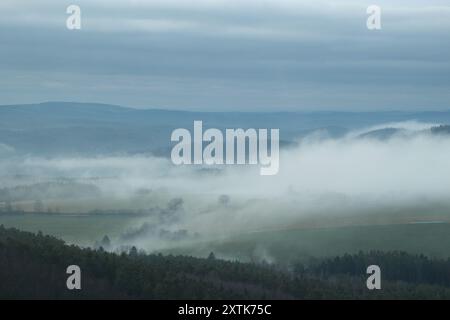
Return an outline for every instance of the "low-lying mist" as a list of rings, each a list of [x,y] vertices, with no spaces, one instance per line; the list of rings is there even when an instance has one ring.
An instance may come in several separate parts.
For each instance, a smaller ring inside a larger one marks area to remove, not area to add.
[[[85,158],[67,158],[5,157],[0,160],[1,192],[0,204],[18,207],[25,211],[44,211],[74,213],[98,213],[144,214],[140,224],[126,230],[118,240],[122,244],[136,244],[151,250],[161,248],[177,241],[203,239],[268,229],[314,227],[371,223],[393,223],[450,217],[450,135],[433,134],[429,128],[437,125],[414,122],[388,124],[351,132],[343,138],[333,138],[320,130],[299,140],[296,146],[281,150],[279,174],[272,176],[259,176],[259,166],[220,166],[216,167],[174,166],[169,159],[146,156],[125,156]],[[60,187],[48,188],[42,195],[42,185],[46,183],[56,183]],[[12,196],[19,191],[23,195],[21,199]],[[32,192],[32,186],[36,186],[41,192]],[[69,186],[68,192],[56,192]],[[82,193],[84,187],[95,188]],[[36,200],[41,202],[36,209]]]

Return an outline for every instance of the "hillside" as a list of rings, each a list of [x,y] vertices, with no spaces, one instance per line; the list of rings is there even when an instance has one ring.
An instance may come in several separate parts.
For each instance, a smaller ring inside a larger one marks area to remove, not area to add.
[[[403,253],[370,253],[325,260],[309,266],[295,264],[288,268],[264,264],[260,265],[218,260],[212,254],[206,259],[178,256],[147,255],[131,248],[128,253],[117,254],[65,245],[63,241],[40,233],[36,235],[0,226],[0,298],[79,299],[121,298],[126,299],[266,299],[355,298],[404,298],[408,299],[429,298],[443,298],[450,299],[449,273],[450,260],[431,260],[422,256],[414,256]],[[383,291],[368,291],[365,286],[365,265],[379,261],[386,272],[386,278],[383,282]],[[65,269],[72,264],[78,264],[82,271],[82,290],[69,291],[65,288],[66,278]]]
[[[370,126],[381,123],[414,120],[427,122],[450,123],[450,112],[274,112],[270,113],[254,112],[193,112],[150,109],[136,109],[104,104],[85,103],[49,102],[40,104],[0,106],[0,153],[10,153],[18,155],[28,154],[49,156],[64,155],[83,155],[148,153],[165,156],[170,153],[170,133],[177,128],[192,128],[193,120],[202,120],[206,126],[220,129],[231,128],[280,128],[280,146],[289,145],[298,138],[319,129],[334,137],[340,137],[352,129]]]

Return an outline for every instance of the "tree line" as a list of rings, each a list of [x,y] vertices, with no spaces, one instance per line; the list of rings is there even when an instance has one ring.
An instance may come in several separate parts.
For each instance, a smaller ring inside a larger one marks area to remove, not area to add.
[[[450,284],[449,280],[450,260],[435,260],[419,255],[412,255],[400,252],[369,252],[326,259],[314,264],[296,264],[288,267],[276,264],[245,263],[217,259],[213,253],[204,258],[155,254],[147,254],[134,247],[120,254],[107,252],[101,248],[95,249],[68,245],[61,240],[41,233],[34,234],[0,226],[0,298],[5,299],[205,299],[382,299],[392,298],[413,299],[450,299]],[[383,274],[382,290],[367,290],[365,268],[372,263],[380,264]],[[66,286],[66,268],[70,265],[79,265],[82,271],[81,290],[68,290]]]

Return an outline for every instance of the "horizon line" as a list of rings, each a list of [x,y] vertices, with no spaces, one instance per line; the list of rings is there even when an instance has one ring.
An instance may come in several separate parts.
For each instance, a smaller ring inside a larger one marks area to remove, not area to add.
[[[138,111],[156,111],[188,113],[236,113],[249,114],[256,113],[265,114],[288,113],[367,113],[421,113],[428,112],[441,113],[450,112],[450,107],[447,109],[439,108],[428,110],[423,109],[405,110],[394,109],[390,110],[362,110],[360,111],[343,109],[339,110],[324,109],[313,111],[315,110],[282,110],[278,111],[274,110],[252,111],[222,110],[211,111],[190,109],[190,110],[172,108],[144,107],[137,107],[133,106],[100,102],[60,101],[54,100],[56,101],[48,100],[50,101],[45,101],[33,103],[0,104],[0,108],[7,107],[19,107],[54,104],[67,104],[90,105],[94,105],[127,109]]]

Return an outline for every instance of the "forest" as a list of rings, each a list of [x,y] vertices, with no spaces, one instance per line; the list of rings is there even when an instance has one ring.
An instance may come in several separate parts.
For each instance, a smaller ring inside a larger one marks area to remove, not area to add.
[[[206,258],[145,253],[135,247],[119,254],[105,251],[102,247],[96,249],[67,245],[60,239],[39,233],[35,234],[2,226],[0,233],[0,299],[204,299],[450,299],[450,259],[432,259],[422,255],[414,255],[403,252],[385,252],[375,251],[314,260],[309,263],[270,264],[266,263],[247,263],[217,259],[212,251]],[[366,266],[377,263],[382,271],[382,290],[368,290],[366,286]],[[78,265],[81,269],[81,290],[68,290],[66,286],[66,268],[70,265]]]

